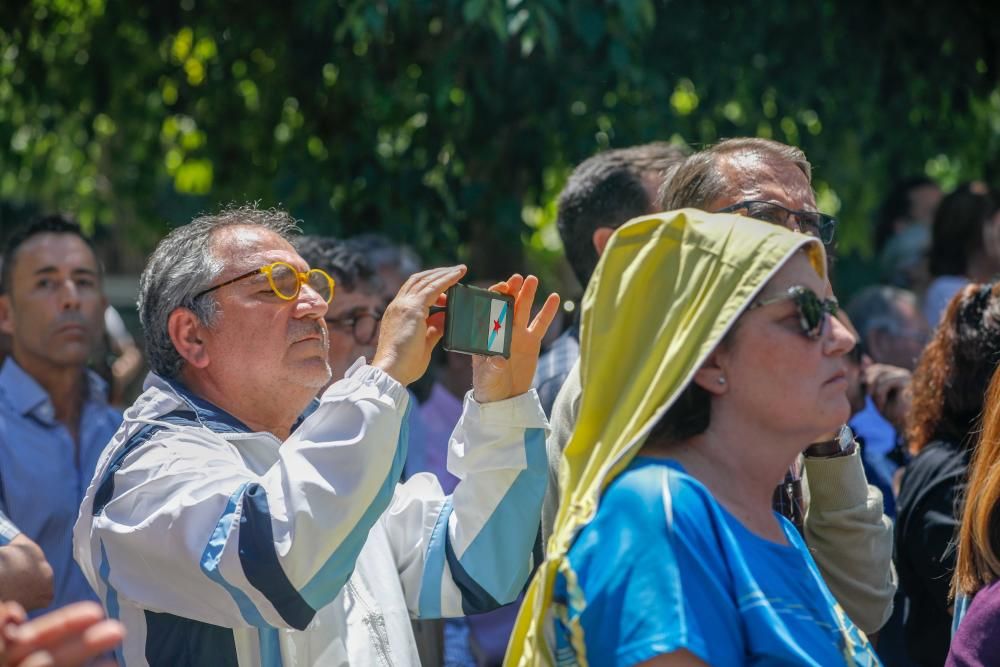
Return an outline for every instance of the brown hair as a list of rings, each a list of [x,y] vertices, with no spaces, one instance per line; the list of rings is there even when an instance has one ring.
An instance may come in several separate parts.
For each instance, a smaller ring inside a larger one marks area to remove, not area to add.
[[[803,172],[807,181],[811,183],[811,166],[801,149],[772,140],[760,138],[734,138],[722,141],[711,147],[693,154],[683,160],[670,177],[664,181],[659,198],[660,210],[667,211],[690,207],[704,210],[711,202],[728,194],[735,184],[721,173],[720,166],[726,161],[738,156],[755,157],[763,161],[792,163]],[[757,174],[743,173],[747,180],[755,180]]]
[[[973,444],[975,429],[983,409],[984,393],[1000,360],[1000,285],[969,284],[952,299],[934,336],[921,357],[912,379],[913,396],[907,430],[909,449],[915,456],[933,440],[944,440],[968,446]]]
[[[1000,576],[1000,373],[994,373],[986,394],[982,435],[972,455],[968,485],[965,494],[964,506],[959,524],[957,562],[952,581],[952,596],[962,593],[971,596]]]

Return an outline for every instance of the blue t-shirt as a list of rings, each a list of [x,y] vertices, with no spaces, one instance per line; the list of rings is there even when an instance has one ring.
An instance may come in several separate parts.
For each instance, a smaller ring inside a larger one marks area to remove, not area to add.
[[[880,665],[865,636],[854,626],[830,594],[794,525],[779,516],[789,544],[780,545],[756,536],[726,511],[700,482],[685,473],[677,462],[639,457],[604,492],[596,518],[582,530],[567,554],[570,571],[557,574],[553,598],[556,656],[558,665],[588,664],[628,667],[658,655],[686,649],[710,665]]]

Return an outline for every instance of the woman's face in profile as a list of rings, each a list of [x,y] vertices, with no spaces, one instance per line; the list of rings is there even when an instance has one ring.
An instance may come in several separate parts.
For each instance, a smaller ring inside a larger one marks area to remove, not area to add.
[[[848,382],[845,355],[853,345],[853,337],[844,325],[835,318],[827,316],[820,337],[814,341],[803,334],[798,307],[793,299],[781,299],[774,303],[749,310],[744,314],[719,359],[727,380],[728,389],[726,396],[728,407],[743,419],[759,423],[766,428],[801,437],[803,446],[846,423],[850,416],[850,406],[847,396]],[[790,287],[799,286],[809,289],[822,299],[832,296],[828,282],[818,276],[805,254],[800,252],[795,254],[766,285],[754,303],[785,295]]]

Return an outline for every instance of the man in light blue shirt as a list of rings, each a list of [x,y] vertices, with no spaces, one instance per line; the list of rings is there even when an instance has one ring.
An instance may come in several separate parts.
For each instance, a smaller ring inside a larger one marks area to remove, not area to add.
[[[118,428],[122,417],[106,404],[106,388],[102,380],[85,367],[101,337],[106,301],[101,289],[101,270],[92,246],[75,223],[55,216],[41,219],[12,236],[4,252],[0,306],[0,329],[12,337],[12,353],[0,368],[0,508],[25,535],[39,545],[54,570],[54,608],[79,600],[97,599],[72,557],[72,529],[101,451]]]

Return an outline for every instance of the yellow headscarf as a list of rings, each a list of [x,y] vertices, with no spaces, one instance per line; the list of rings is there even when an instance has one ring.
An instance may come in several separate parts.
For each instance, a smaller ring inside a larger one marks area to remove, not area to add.
[[[555,662],[545,635],[551,636],[550,602],[556,574],[562,571],[568,582],[574,578],[565,556],[578,532],[594,517],[602,491],[632,460],[648,434],[762,287],[797,250],[804,248],[821,279],[827,276],[824,249],[817,239],[748,218],[687,209],[633,220],[616,231],[605,249],[583,298],[580,341],[582,394],[579,419],[564,452],[560,473],[561,500],[546,559],[534,577],[518,617],[504,665],[512,666],[551,665]]]

